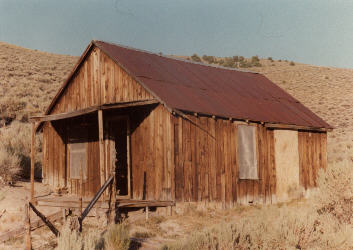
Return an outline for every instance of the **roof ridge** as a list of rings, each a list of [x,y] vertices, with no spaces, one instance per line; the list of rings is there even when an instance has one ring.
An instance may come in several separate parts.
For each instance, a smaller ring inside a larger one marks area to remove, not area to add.
[[[120,44],[112,42],[110,42],[99,40],[92,40],[93,43],[97,46],[96,42],[100,42],[108,44],[115,46],[121,47],[127,49],[145,53],[162,57],[174,60],[188,63],[195,64],[208,67],[223,69],[233,71],[240,72],[257,74],[261,74],[261,73],[248,70],[245,70],[237,68],[232,68],[216,65],[207,64],[202,62],[197,62],[181,58],[177,58],[170,55],[166,55],[157,53],[142,49],[135,48],[130,46]]]

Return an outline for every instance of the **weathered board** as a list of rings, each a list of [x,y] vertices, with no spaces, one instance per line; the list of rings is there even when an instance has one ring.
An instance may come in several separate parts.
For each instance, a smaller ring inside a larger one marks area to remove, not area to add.
[[[299,131],[298,134],[299,161],[300,174],[299,177],[300,185],[306,189],[312,188],[316,186],[316,181],[318,174],[320,168],[327,169],[327,134],[324,132],[317,132]]]

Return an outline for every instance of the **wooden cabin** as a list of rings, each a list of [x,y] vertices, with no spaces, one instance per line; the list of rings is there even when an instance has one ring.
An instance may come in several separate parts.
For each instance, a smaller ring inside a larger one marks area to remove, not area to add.
[[[319,169],[327,167],[327,132],[333,128],[279,87],[261,74],[196,63],[100,41],[91,41],[72,72],[53,100],[43,116],[33,118],[37,125],[37,131],[43,130],[43,161],[42,174],[43,182],[58,190],[65,190],[72,195],[82,195],[88,198],[93,197],[109,176],[115,173],[116,196],[118,200],[188,202],[217,203],[229,207],[239,204],[260,203],[271,203],[288,200],[299,190],[307,190],[316,186],[316,179]]]

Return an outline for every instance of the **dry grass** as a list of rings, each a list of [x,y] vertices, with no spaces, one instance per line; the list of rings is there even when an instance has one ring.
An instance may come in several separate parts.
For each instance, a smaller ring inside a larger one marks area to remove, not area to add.
[[[28,175],[30,144],[30,128],[28,124],[28,117],[36,114],[43,113],[45,109],[72,68],[78,57],[58,55],[30,50],[0,42],[0,185],[6,183],[13,182],[18,176],[27,177]],[[42,154],[37,154],[39,160]],[[40,145],[37,145],[39,150]]]
[[[224,219],[213,225],[207,226],[199,231],[195,231],[186,237],[174,243],[164,246],[164,249],[350,249],[353,245],[353,239],[352,235],[353,231],[352,210],[353,188],[352,173],[351,169],[352,165],[346,162],[328,169],[326,173],[322,171],[318,179],[319,189],[308,201],[301,203],[266,206],[255,209],[244,210],[241,216],[234,214]]]
[[[76,250],[89,250],[93,249],[100,250],[127,250],[130,245],[129,231],[128,227],[126,223],[118,224],[111,224],[103,235],[96,227],[92,227],[85,231],[81,234],[75,231],[70,230],[69,222],[63,226],[61,230],[61,234],[57,240],[57,250],[65,250],[69,249]]]
[[[28,116],[43,112],[61,85],[68,75],[78,58],[71,56],[59,55],[31,50],[0,42],[0,105],[1,121],[4,125],[14,119],[27,121]]]

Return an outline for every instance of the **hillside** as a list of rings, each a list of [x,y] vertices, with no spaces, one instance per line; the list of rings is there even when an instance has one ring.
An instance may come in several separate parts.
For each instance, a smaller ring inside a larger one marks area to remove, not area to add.
[[[344,69],[329,67],[320,67],[296,63],[291,67],[288,62],[274,62],[275,66],[268,62],[264,62],[262,67],[255,67],[250,70],[259,72],[263,74],[288,92],[335,128],[328,136],[328,156],[329,164],[340,162],[344,160],[349,160],[350,164],[353,160],[353,125],[352,121],[353,109],[353,69]]]
[[[15,119],[26,121],[29,115],[42,113],[60,86],[68,75],[78,58],[73,56],[59,55],[27,49],[1,42],[0,43],[0,124],[8,123]]]

